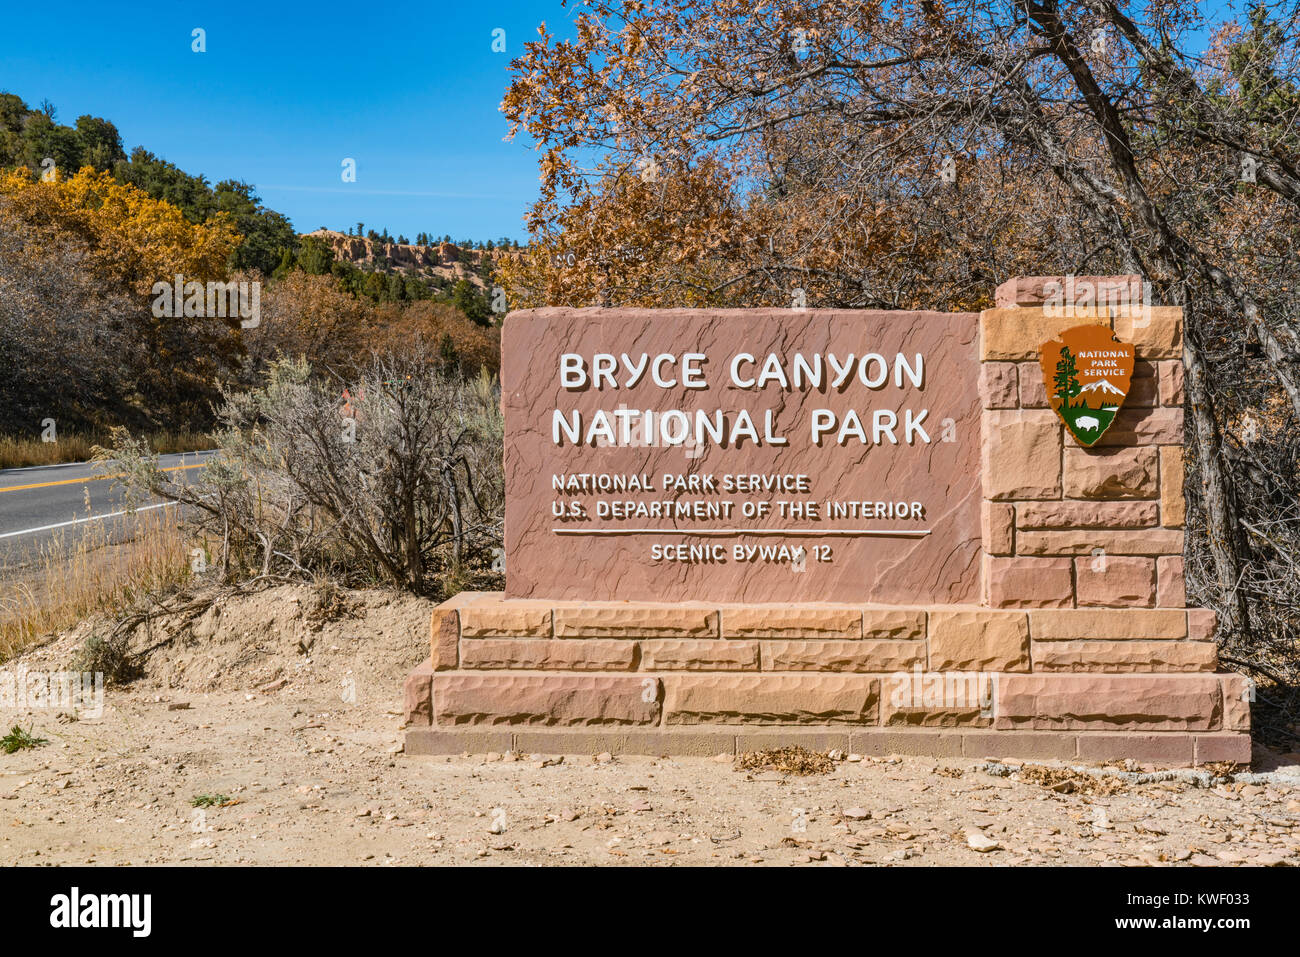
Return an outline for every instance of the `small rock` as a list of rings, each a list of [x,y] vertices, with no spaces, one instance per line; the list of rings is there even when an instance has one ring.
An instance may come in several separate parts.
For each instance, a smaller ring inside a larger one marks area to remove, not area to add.
[[[965,836],[968,847],[980,853],[986,853],[995,850],[1000,849],[1001,845],[988,837],[982,832],[975,828],[967,828],[965,831]]]
[[[871,818],[873,812],[861,807],[855,806],[844,810],[841,815],[848,820],[866,820]]]

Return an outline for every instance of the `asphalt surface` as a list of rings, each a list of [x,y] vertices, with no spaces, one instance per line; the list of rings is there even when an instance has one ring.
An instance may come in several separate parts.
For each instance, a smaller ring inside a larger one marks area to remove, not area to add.
[[[82,536],[90,532],[104,535],[110,544],[118,544],[131,538],[138,515],[123,514],[126,506],[123,490],[87,462],[0,471],[0,575],[27,567],[52,546],[70,553]],[[159,456],[159,466],[179,480],[189,482],[201,471],[202,464],[215,453],[208,451]],[[140,510],[156,510],[162,503],[156,501],[142,505]]]

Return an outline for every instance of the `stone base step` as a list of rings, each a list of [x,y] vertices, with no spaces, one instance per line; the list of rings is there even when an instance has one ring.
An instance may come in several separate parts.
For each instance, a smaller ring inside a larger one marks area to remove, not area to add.
[[[599,753],[704,757],[796,745],[819,751],[836,750],[876,757],[894,754],[937,757],[994,758],[1096,762],[1126,759],[1169,767],[1190,766],[1226,761],[1249,766],[1252,740],[1247,732],[1188,733],[1184,732],[1136,733],[1031,731],[1003,731],[945,728],[896,729],[892,728],[790,727],[742,728],[698,725],[685,728],[609,728],[411,727],[405,735],[405,754],[418,756],[517,751],[527,753],[590,755]]]

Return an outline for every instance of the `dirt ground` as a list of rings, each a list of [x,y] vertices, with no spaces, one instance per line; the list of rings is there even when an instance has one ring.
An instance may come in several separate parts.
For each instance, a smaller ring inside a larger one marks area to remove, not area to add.
[[[0,864],[325,864],[902,865],[978,864],[1289,865],[1300,863],[1300,756],[1261,752],[1253,775],[1210,782],[1189,773],[1152,781],[1112,768],[1097,777],[1060,768],[1018,767],[971,760],[842,756],[826,773],[801,776],[774,770],[735,770],[732,760],[501,754],[418,759],[401,754],[401,679],[426,653],[429,602],[374,591],[327,596],[306,587],[285,587],[221,602],[185,627],[172,622],[136,638],[146,654],[146,678],[107,692],[102,716],[78,718],[48,709],[0,710],[5,731],[17,723],[49,743],[0,756]],[[65,670],[95,626],[92,622],[4,666]]]

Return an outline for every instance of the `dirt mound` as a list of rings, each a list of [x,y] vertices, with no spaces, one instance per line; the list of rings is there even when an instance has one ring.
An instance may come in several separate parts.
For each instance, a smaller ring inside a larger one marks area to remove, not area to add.
[[[201,607],[187,613],[162,613],[133,629],[126,648],[142,668],[144,676],[132,685],[133,690],[250,691],[281,680],[298,685],[347,682],[386,683],[399,688],[406,674],[429,654],[429,619],[434,602],[394,591],[325,588],[303,585],[283,585],[252,593],[200,592],[171,604]],[[96,617],[18,659],[30,669],[75,670],[87,640],[110,633],[112,622]]]

